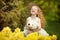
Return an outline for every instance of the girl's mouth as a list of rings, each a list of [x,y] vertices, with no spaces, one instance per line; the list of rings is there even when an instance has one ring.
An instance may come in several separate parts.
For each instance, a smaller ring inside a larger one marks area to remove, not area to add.
[[[36,11],[31,11],[34,12]]]

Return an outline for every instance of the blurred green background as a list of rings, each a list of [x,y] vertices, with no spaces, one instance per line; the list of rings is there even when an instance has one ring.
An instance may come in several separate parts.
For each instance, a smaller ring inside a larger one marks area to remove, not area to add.
[[[57,34],[58,39],[56,40],[60,40],[60,0],[0,0],[0,29],[1,31],[4,27],[8,26],[11,27],[12,31],[14,31],[14,29],[18,27],[21,28],[22,31],[24,27],[26,22],[26,18],[30,15],[29,4],[30,3],[35,3],[39,5],[39,7],[41,7],[43,11],[45,19],[46,19],[47,23],[46,27],[45,28],[47,32],[51,35],[55,34],[56,36]]]

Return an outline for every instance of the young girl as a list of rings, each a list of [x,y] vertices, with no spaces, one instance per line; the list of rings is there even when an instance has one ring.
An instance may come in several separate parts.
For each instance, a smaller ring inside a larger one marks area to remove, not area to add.
[[[38,6],[34,5],[33,5],[30,12],[31,12],[31,16],[27,18],[26,24],[24,28],[24,34],[27,35],[33,32],[37,32],[42,35],[45,36],[49,36],[49,34],[43,29],[45,21],[45,19],[44,18],[41,10]]]

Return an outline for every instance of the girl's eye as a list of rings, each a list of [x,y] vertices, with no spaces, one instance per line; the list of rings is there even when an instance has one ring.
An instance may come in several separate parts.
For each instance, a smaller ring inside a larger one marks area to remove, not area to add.
[[[34,10],[38,10],[36,9],[31,9]]]

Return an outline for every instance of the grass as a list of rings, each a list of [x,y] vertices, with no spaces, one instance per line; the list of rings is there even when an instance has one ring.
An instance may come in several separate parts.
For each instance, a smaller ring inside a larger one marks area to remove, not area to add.
[[[59,23],[55,21],[48,21],[47,24],[48,26],[45,28],[47,32],[51,35],[55,34],[56,36],[57,34],[57,40],[60,40],[60,23]]]

